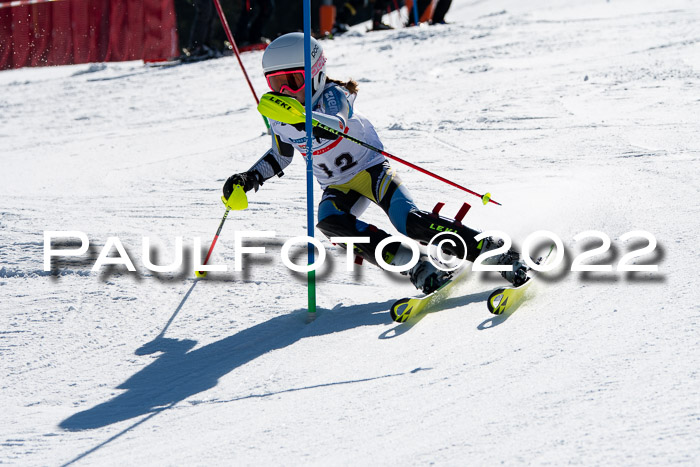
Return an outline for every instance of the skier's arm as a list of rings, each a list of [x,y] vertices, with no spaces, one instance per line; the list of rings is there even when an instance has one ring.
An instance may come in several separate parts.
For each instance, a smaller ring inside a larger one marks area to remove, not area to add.
[[[284,175],[283,170],[291,163],[294,153],[294,147],[290,144],[285,142],[277,135],[273,133],[272,138],[272,146],[248,171],[248,173],[252,172],[257,174],[259,185],[276,175],[280,177]]]
[[[318,110],[312,112],[312,118],[326,126],[344,131],[348,121],[352,114],[352,105],[346,94],[338,87],[334,86],[328,88],[323,94],[320,101],[320,106]],[[334,140],[338,138],[338,136],[320,128],[314,127],[313,132],[314,137],[325,139]],[[305,131],[305,123],[293,125],[299,131]]]
[[[287,167],[291,162],[294,154],[294,149],[292,145],[284,142],[274,132],[272,136],[273,140],[272,148],[265,153],[248,171],[241,173],[235,174],[228,178],[224,185],[223,190],[224,197],[228,199],[235,185],[241,185],[244,189],[247,192],[253,189],[257,191],[264,182],[276,175],[280,177],[284,175],[283,169]]]

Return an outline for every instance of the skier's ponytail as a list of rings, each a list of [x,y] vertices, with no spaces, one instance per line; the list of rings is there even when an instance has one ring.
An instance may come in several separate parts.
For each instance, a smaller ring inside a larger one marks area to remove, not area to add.
[[[341,86],[346,88],[351,94],[357,94],[359,87],[358,83],[354,79],[350,79],[347,81],[342,81],[330,78],[327,78],[327,82],[333,83]]]

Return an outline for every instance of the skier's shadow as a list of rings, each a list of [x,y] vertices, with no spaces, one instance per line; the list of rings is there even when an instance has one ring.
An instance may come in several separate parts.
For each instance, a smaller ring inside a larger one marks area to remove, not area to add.
[[[241,366],[271,351],[284,348],[304,338],[340,332],[361,326],[389,324],[391,319],[386,311],[393,302],[389,301],[342,307],[331,310],[320,310],[321,315],[311,326],[306,323],[307,310],[299,310],[274,318],[192,351],[197,341],[165,338],[162,333],[154,340],[136,350],[137,356],[162,352],[156,360],[129,378],[116,388],[127,390],[108,401],[70,416],[59,424],[62,429],[73,431],[99,428],[147,414],[154,413],[216,386],[220,378]],[[321,314],[332,315],[325,318]]]

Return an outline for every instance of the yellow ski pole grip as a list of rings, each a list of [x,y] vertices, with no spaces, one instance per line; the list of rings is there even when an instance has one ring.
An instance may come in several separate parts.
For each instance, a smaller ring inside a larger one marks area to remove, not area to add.
[[[242,186],[240,185],[235,185],[233,191],[227,200],[223,195],[221,198],[224,205],[228,208],[232,210],[245,210],[248,206],[248,202],[246,194]]]

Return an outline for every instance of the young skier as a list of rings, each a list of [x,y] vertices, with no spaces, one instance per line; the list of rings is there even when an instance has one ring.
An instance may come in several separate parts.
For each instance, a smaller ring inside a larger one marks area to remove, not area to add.
[[[477,243],[474,237],[480,233],[452,219],[418,209],[407,189],[383,155],[318,128],[313,129],[313,173],[324,191],[318,210],[318,229],[329,237],[370,237],[369,243],[355,244],[355,252],[375,265],[375,247],[391,234],[358,219],[371,201],[380,206],[400,233],[420,242],[428,242],[440,231],[448,230],[457,233],[467,245],[466,256],[462,242],[442,248],[447,253],[473,262],[480,253],[499,247],[502,243],[489,238]],[[336,128],[379,149],[383,146],[372,124],[354,108],[358,85],[353,79],[345,82],[327,78],[324,53],[320,44],[311,37],[313,118],[330,127]],[[272,146],[248,171],[232,175],[224,184],[223,193],[227,200],[237,184],[246,191],[257,190],[269,178],[283,175],[283,169],[291,163],[295,149],[305,156],[307,139],[304,124],[290,125],[271,120]],[[266,49],[263,56],[263,70],[271,90],[294,98],[304,105],[305,95],[303,33],[290,33],[275,39]],[[452,274],[436,268],[423,254],[418,263],[407,272],[412,283],[426,294],[434,291],[450,278]],[[513,265],[512,270],[500,273],[510,282],[517,286],[525,282],[527,269],[517,253],[511,250],[497,258],[498,264]],[[411,249],[395,241],[386,246],[382,257],[386,263],[396,266],[408,265],[413,255]]]

